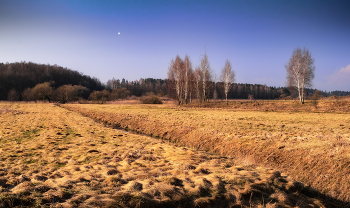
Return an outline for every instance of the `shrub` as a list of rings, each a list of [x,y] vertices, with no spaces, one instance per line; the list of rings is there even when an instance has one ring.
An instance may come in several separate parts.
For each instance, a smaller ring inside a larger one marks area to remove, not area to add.
[[[94,91],[90,94],[89,99],[90,100],[97,103],[102,104],[103,104],[107,101],[108,101],[110,96],[110,92],[106,91],[108,90],[105,90],[101,91]]]
[[[146,96],[143,96],[141,99],[141,100],[143,104],[162,104],[162,102],[159,97],[153,94],[150,95]]]
[[[124,88],[120,88],[122,89],[113,89],[112,94],[111,92],[110,98],[111,100],[124,99],[125,99],[130,96],[131,92],[130,94],[130,91]]]
[[[85,87],[78,85],[80,86],[74,85],[75,86],[69,85],[62,85],[55,90],[55,98],[54,98],[57,102],[64,103],[75,101],[82,99],[82,97],[87,97],[87,96],[89,93],[89,89]]]
[[[14,89],[11,89],[8,94],[8,101],[15,102],[13,101],[17,101],[19,100],[19,96],[18,92]]]
[[[45,82],[43,83],[42,83],[35,85],[35,87],[31,89],[31,97],[36,101],[38,100],[43,101],[48,100],[50,103],[52,98],[53,92],[53,88],[50,86],[54,84],[54,82]]]
[[[22,97],[24,101],[29,101],[33,100],[33,98],[31,92],[31,88],[29,88],[25,89],[22,93]]]
[[[317,90],[308,98],[313,101],[312,102],[312,103],[317,110],[318,100],[319,102],[319,100],[322,96],[322,94]]]

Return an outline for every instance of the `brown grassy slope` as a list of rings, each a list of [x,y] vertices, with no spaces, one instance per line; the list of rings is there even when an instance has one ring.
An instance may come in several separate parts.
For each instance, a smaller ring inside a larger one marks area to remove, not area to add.
[[[291,112],[275,112],[241,111],[204,109],[170,108],[160,106],[138,105],[64,105],[68,109],[73,110],[107,123],[158,137],[166,138],[184,145],[218,153],[236,158],[242,158],[249,163],[259,164],[268,167],[277,168],[323,193],[341,200],[350,201],[350,169],[349,146],[350,114],[328,113]]]
[[[265,168],[254,168],[248,165],[238,165],[231,159],[198,151],[188,148],[178,147],[160,140],[149,137],[130,134],[115,129],[107,128],[91,119],[49,104],[14,104],[0,103],[0,207],[24,206],[29,207],[140,207],[290,207],[325,207],[321,200],[312,198],[313,192],[301,184],[286,176],[281,176],[279,172]]]

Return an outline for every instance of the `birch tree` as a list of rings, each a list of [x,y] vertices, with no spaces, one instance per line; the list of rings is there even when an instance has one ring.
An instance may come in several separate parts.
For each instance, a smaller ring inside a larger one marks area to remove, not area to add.
[[[231,64],[229,60],[226,60],[224,68],[222,68],[221,75],[221,80],[224,84],[224,91],[226,99],[226,103],[228,106],[228,98],[227,100],[229,89],[230,91],[231,84],[234,82],[235,78],[235,74],[233,70],[232,69]]]
[[[191,72],[189,76],[189,102],[192,103],[192,97],[196,88],[195,85],[196,80],[193,70],[191,70]]]
[[[294,87],[297,89],[299,97],[301,103],[304,104],[304,89],[307,87],[311,87],[312,85],[312,81],[315,75],[314,76],[315,69],[314,60],[311,55],[311,54],[308,49],[302,49],[298,48],[296,49],[295,49],[289,61],[289,63],[287,63],[285,67],[287,72],[287,83],[288,87]]]
[[[188,56],[186,54],[184,61],[183,60],[184,64],[183,62],[184,68],[184,95],[186,105],[188,103],[188,99],[189,85],[190,76],[192,73],[192,68],[190,60]]]
[[[195,82],[195,86],[196,96],[198,100],[198,102],[201,102],[202,100],[201,95],[200,97],[201,87],[200,89],[201,75],[202,73],[199,67],[197,67],[194,72],[193,74],[194,76]]]
[[[203,92],[203,96],[202,94],[203,101],[205,101],[210,98],[209,97],[208,94],[209,94],[208,90],[210,86],[209,86],[211,79],[211,70],[207,55],[205,53],[201,61],[201,68],[202,76]]]
[[[175,59],[171,61],[168,72],[168,79],[173,82],[176,93],[177,98],[180,105],[182,102],[182,75],[183,62],[179,56],[177,55]]]

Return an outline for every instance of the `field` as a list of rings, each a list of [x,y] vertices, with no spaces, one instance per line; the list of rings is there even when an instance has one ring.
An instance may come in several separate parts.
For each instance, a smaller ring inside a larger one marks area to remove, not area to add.
[[[277,169],[329,196],[345,201],[350,201],[349,147],[350,114],[340,112],[336,107],[333,113],[326,112],[292,111],[280,111],[276,112],[238,109],[234,106],[229,109],[219,109],[203,108],[141,105],[65,105],[64,107],[78,112],[112,126],[117,126],[134,131],[169,140],[183,146],[192,147],[226,156],[232,157],[245,163]],[[342,104],[343,108],[349,108],[349,104]],[[242,108],[249,108],[249,103]]]
[[[342,96],[344,97],[327,98],[323,98],[319,100],[308,100],[303,104],[297,100],[240,100],[230,101],[228,106],[226,102],[220,101],[207,103],[203,103],[199,105],[195,103],[187,106],[189,107],[196,107],[200,106],[202,108],[215,108],[237,110],[241,110],[248,111],[246,110],[261,111],[271,111],[308,112],[316,112],[337,113],[350,113],[350,96]]]
[[[324,194],[346,201],[349,200],[349,128],[350,114],[335,113],[237,111],[230,109],[208,109],[182,108],[170,105],[110,105],[70,104],[59,106],[50,104],[0,103],[0,207],[29,206],[46,207],[236,207],[328,207],[341,206],[340,201],[328,199]],[[119,130],[119,128],[145,134],[141,135]],[[309,185],[319,191],[313,190]]]

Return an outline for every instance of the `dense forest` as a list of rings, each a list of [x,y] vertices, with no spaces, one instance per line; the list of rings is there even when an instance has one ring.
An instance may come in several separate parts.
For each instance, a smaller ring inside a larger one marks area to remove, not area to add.
[[[30,62],[18,62],[14,63],[0,63],[0,100],[12,100],[10,101],[21,100],[27,101],[36,100],[46,100],[52,102],[60,102],[62,103],[81,100],[104,101],[123,99],[133,96],[139,97],[151,93],[160,97],[166,96],[176,98],[176,93],[173,83],[167,79],[155,79],[151,78],[141,79],[135,81],[121,80],[112,78],[105,83],[100,82],[97,78],[92,78],[79,72],[75,71],[55,65],[42,64],[38,64]],[[282,87],[274,87],[256,84],[231,83],[228,93],[228,99],[290,99],[297,96],[295,91]],[[210,81],[208,84],[208,99],[225,99],[224,86],[224,82],[216,82]],[[336,91],[330,92],[320,91],[323,96],[326,97],[334,95],[339,96],[343,96],[350,95],[350,92],[344,91]],[[188,92],[189,102],[191,102],[198,99],[194,88]],[[307,89],[305,94],[310,95],[314,93],[315,89]]]
[[[85,87],[92,91],[95,90],[104,90],[104,85],[96,78],[91,78],[91,77],[72,70],[55,65],[42,64],[38,64],[30,62],[18,62],[14,63],[0,63],[0,100],[6,100],[10,91],[18,93],[20,99],[22,100],[22,92],[26,89],[35,87],[38,83],[51,82],[52,87],[56,89],[61,86],[66,85],[76,85]]]

